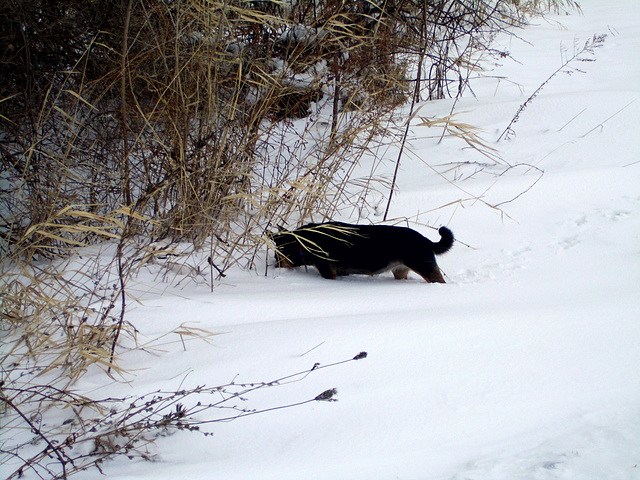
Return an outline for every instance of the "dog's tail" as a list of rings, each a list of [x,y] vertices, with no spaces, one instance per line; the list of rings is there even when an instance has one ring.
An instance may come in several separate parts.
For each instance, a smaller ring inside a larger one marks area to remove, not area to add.
[[[435,255],[439,255],[443,254],[450,250],[453,245],[454,241],[454,236],[452,232],[448,228],[443,226],[439,228],[439,233],[441,236],[440,242],[434,243],[432,248]]]

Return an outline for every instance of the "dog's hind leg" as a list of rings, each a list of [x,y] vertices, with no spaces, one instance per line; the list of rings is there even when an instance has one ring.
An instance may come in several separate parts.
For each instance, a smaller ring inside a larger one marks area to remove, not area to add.
[[[393,268],[392,272],[396,280],[406,280],[410,269],[404,265],[400,265],[394,268]]]
[[[446,283],[443,277],[441,270],[436,266],[432,273],[431,273],[429,281],[433,283]]]
[[[424,262],[417,265],[410,265],[409,268],[417,273],[426,281],[430,283],[446,283],[441,272],[439,268],[435,262]]]

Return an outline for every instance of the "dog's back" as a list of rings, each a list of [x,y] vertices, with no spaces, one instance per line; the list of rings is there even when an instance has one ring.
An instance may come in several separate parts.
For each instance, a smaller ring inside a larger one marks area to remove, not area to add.
[[[320,224],[308,224],[292,232],[284,231],[275,236],[278,260],[277,265],[291,267],[314,264],[324,278],[333,278],[337,276],[353,274],[367,274],[372,275],[392,270],[397,279],[406,278],[409,269],[421,275],[428,282],[445,283],[434,256],[445,253],[452,247],[454,240],[452,232],[444,226],[439,231],[441,238],[436,244],[410,228],[380,225],[354,225],[338,222],[329,222]]]

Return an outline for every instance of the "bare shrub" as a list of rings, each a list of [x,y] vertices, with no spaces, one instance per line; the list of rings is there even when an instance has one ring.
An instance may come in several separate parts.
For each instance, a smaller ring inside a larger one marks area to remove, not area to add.
[[[0,461],[7,480],[23,477],[26,473],[33,473],[41,478],[66,479],[73,474],[92,468],[98,468],[103,474],[102,465],[107,460],[119,456],[135,459],[151,460],[155,457],[153,445],[158,438],[180,429],[207,435],[213,434],[205,427],[220,422],[226,422],[275,410],[295,407],[318,401],[337,402],[337,389],[331,388],[309,398],[293,403],[254,408],[245,405],[253,393],[259,390],[275,388],[303,380],[317,371],[366,358],[367,352],[361,352],[353,358],[326,365],[315,364],[309,369],[265,382],[245,383],[232,382],[211,387],[201,386],[170,391],[156,391],[140,396],[93,399],[35,381],[25,385],[4,387],[0,394],[0,401],[8,419],[4,428],[11,428],[13,435],[0,445]],[[66,419],[60,423],[60,412],[53,411],[56,406],[66,408]]]

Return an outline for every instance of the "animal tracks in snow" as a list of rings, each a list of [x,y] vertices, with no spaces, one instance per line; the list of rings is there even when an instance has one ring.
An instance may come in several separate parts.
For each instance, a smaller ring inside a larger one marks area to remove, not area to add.
[[[530,261],[530,254],[533,248],[529,245],[524,245],[515,249],[503,249],[497,254],[493,255],[472,269],[466,269],[459,273],[456,280],[459,283],[481,283],[486,281],[499,279],[509,275],[525,267]]]
[[[552,243],[552,247],[559,251],[571,249],[579,245],[588,240],[595,240],[606,245],[608,243],[615,240],[615,235],[611,233],[611,229],[612,225],[627,220],[633,215],[633,211],[629,209],[615,209],[602,208],[595,209],[588,213],[581,214],[568,221],[562,222],[561,229],[567,232],[556,242]]]
[[[472,253],[465,253],[461,262],[467,267],[454,274],[451,280],[461,284],[469,284],[489,282],[512,277],[524,269],[534,266],[540,267],[550,262],[550,258],[570,252],[579,256],[582,248],[587,252],[592,252],[594,246],[604,252],[616,245],[633,245],[640,231],[635,225],[640,225],[640,198],[622,197],[610,203],[618,205],[614,208],[592,208],[587,211],[577,211],[561,220],[537,227],[528,235],[522,234],[515,245],[504,245],[499,250],[491,247],[496,243],[489,242],[483,247],[479,247]],[[623,247],[623,251],[629,251],[629,247]]]

